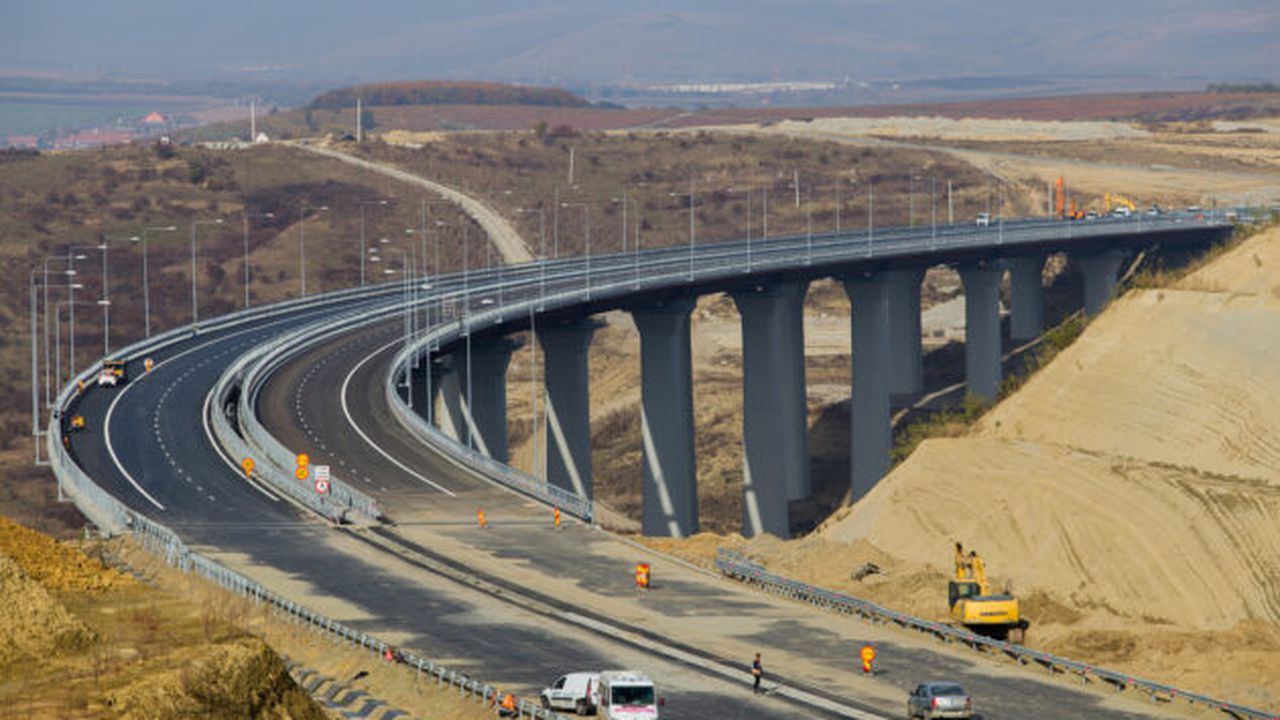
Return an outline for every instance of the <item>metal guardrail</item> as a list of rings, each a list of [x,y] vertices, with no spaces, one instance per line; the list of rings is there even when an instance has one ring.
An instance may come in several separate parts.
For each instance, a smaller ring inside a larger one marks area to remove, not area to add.
[[[131,533],[145,549],[163,558],[167,564],[185,572],[193,572],[241,596],[271,605],[285,615],[319,631],[328,633],[345,645],[366,649],[382,657],[391,648],[394,661],[435,679],[437,683],[457,687],[460,693],[480,698],[483,702],[494,702],[504,694],[500,689],[411,652],[398,651],[385,641],[331,619],[266,588],[246,576],[192,550],[170,529],[130,509],[99,487],[61,450],[59,442],[50,437],[48,443],[52,466],[62,479],[64,489],[84,514],[100,528],[112,534]],[[559,714],[544,709],[528,700],[518,702],[519,717],[528,717],[537,720],[564,720]]]
[[[716,566],[723,574],[766,592],[841,614],[853,615],[875,622],[894,625],[933,636],[943,641],[964,644],[976,650],[1005,655],[1022,664],[1036,663],[1052,673],[1076,675],[1083,682],[1100,681],[1118,691],[1133,690],[1144,692],[1155,701],[1171,702],[1179,698],[1203,708],[1218,710],[1234,717],[1262,720],[1280,720],[1280,714],[1236,704],[1062,657],[979,635],[965,629],[926,620],[892,610],[863,599],[818,587],[771,573],[739,552],[725,548],[718,548]]]
[[[382,640],[333,620],[266,588],[246,576],[192,550],[171,529],[133,510],[95,483],[72,459],[61,441],[60,411],[51,420],[46,435],[46,445],[51,468],[63,490],[86,517],[109,536],[131,533],[145,549],[163,558],[167,564],[185,572],[194,572],[227,589],[249,598],[269,604],[286,614],[353,647],[360,647],[381,655],[391,646]],[[457,687],[461,693],[493,702],[504,694],[499,688],[410,652],[401,651],[396,661],[435,679],[437,683]],[[201,326],[204,330],[234,326],[258,318],[275,316],[362,293],[376,295],[383,290],[376,289],[349,291],[232,314]],[[136,358],[189,337],[192,328],[177,328],[124,348],[110,357],[123,359]],[[65,386],[59,394],[55,407],[62,411],[78,395],[80,381],[87,385],[103,367],[100,361],[90,366]],[[517,716],[541,720],[567,720],[560,715],[528,700],[519,700]],[[214,412],[214,420],[223,415],[219,412]]]
[[[347,313],[335,319],[329,318],[282,335],[242,355],[222,374],[212,392],[217,406],[211,419],[212,429],[219,444],[234,457],[255,459],[254,474],[301,504],[334,522],[346,520],[348,511],[354,511],[376,521],[384,515],[379,503],[369,495],[356,489],[331,471],[329,493],[316,493],[312,485],[298,481],[291,470],[295,466],[296,455],[267,431],[258,420],[254,408],[260,385],[278,366],[301,348],[392,312],[400,312],[398,307]],[[234,405],[239,432],[231,426],[230,420],[219,410]],[[230,396],[237,390],[239,394],[233,405]]]

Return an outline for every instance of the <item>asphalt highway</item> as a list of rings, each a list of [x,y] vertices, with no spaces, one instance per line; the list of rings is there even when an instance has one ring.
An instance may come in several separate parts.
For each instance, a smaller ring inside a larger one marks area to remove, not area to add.
[[[712,676],[691,678],[689,668],[581,628],[548,624],[547,617],[529,612],[385,554],[306,515],[265,488],[250,484],[212,447],[201,421],[205,398],[223,369],[235,356],[281,332],[325,317],[319,310],[243,330],[197,335],[152,356],[157,365],[144,377],[139,363],[129,371],[133,380],[119,389],[89,389],[70,410],[84,414],[90,426],[70,438],[73,456],[99,484],[135,510],[171,527],[189,544],[221,558],[236,558],[245,573],[269,583],[275,577],[306,588],[302,603],[339,601],[347,616],[337,618],[367,632],[401,638],[400,644],[481,678],[536,693],[561,668],[638,667],[668,679],[669,718],[703,718],[717,716],[773,718],[797,717],[796,708],[776,698],[753,698],[731,682]],[[371,466],[369,478],[390,475],[385,469]],[[403,479],[399,486],[411,489],[418,480]]]

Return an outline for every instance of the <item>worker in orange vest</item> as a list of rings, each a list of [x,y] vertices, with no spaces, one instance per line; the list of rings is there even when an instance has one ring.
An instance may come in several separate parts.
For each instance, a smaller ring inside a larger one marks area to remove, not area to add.
[[[861,648],[860,657],[864,674],[872,674],[874,671],[874,663],[876,656],[876,650],[871,644],[866,644]]]
[[[487,522],[484,511],[481,509],[477,511],[477,522],[480,529],[487,529]]]
[[[501,702],[499,714],[504,717],[515,716],[517,711],[517,707],[515,699],[511,693],[507,693]]]
[[[555,506],[554,511],[554,524],[555,528],[559,529],[561,525],[561,512],[559,508]]]

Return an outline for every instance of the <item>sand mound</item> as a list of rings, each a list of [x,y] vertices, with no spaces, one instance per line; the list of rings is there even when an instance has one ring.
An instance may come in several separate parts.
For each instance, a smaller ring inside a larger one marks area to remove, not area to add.
[[[136,583],[131,577],[104,565],[98,560],[88,557],[73,547],[61,543],[48,536],[0,516],[0,553],[7,556],[29,577],[51,592],[99,592],[133,587]]]
[[[1139,462],[1057,446],[990,437],[929,440],[885,482],[881,483],[846,519],[832,524],[822,532],[827,540],[847,542],[869,539],[892,556],[937,567],[940,579],[931,591],[940,607],[950,544],[955,539],[982,550],[997,586],[1010,582],[1015,591],[1041,590],[1078,608],[1097,608],[1117,616],[1197,628],[1223,628],[1253,617],[1280,623],[1280,536],[1273,530],[1280,522],[1280,487]]]
[[[1280,481],[1274,468],[1280,467],[1280,379],[1272,360],[1280,354],[1280,304],[1269,290],[1280,278],[1279,230],[1249,240],[1183,280],[1179,289],[1132,292],[1116,302],[1046,369],[984,417],[971,437],[926,442],[844,518],[833,518],[821,532],[827,539],[848,542],[865,540],[897,558],[946,570],[950,542],[957,539],[982,550],[995,577],[1027,592],[1039,590],[1078,609],[1196,629],[1224,629],[1256,618],[1280,624]]]
[[[25,574],[15,562],[0,553],[0,596],[4,601],[4,610],[0,614],[0,669],[19,661],[43,658],[52,655],[58,655],[67,650],[86,646],[94,640],[94,634],[60,604],[39,584]]]
[[[250,636],[217,644],[204,658],[161,674],[154,675],[111,694],[109,704],[124,717],[152,720],[163,720],[172,718],[209,717],[280,719],[322,719],[326,716],[291,679],[280,657],[262,640]]]

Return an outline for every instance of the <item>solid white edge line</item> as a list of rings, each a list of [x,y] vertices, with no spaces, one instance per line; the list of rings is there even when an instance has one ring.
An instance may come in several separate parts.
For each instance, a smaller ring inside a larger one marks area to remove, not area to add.
[[[402,342],[400,337],[393,341],[379,347],[373,352],[362,359],[349,371],[345,377],[340,390],[340,402],[343,414],[351,428],[372,448],[393,464],[408,474],[437,489],[450,497],[456,497],[456,493],[429,479],[408,467],[374,442],[355,421],[350,412],[347,397],[350,382],[354,375],[370,360],[388,349]]]

